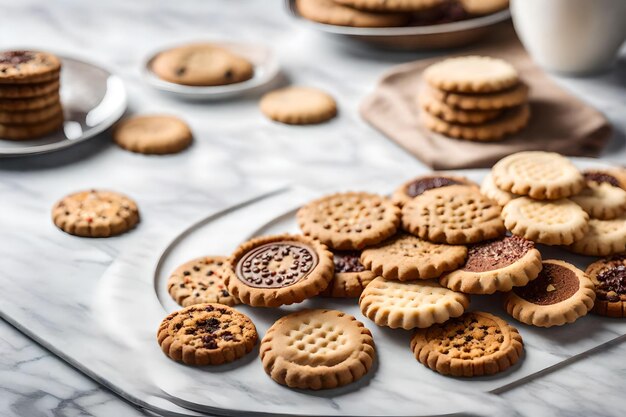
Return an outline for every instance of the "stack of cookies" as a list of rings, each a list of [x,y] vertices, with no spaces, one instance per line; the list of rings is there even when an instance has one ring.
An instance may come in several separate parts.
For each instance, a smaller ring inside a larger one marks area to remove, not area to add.
[[[420,108],[420,120],[423,125],[434,132],[450,137],[474,141],[497,141],[517,132],[526,126],[530,117],[530,111],[528,103],[528,87],[519,77],[517,70],[510,64],[500,59],[481,56],[464,56],[444,60],[426,68],[423,73],[424,82],[418,92],[418,104]]]
[[[17,140],[26,140],[43,136],[56,130],[63,125],[63,114],[59,94],[61,62],[55,55],[43,52],[18,50],[0,52],[0,139]]]

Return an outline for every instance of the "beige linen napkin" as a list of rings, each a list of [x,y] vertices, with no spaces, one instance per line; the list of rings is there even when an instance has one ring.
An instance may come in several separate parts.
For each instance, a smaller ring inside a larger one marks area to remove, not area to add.
[[[557,85],[539,68],[535,65],[513,33],[509,31],[497,40],[481,47],[472,49],[457,55],[479,54],[503,58],[515,66],[523,79],[530,87],[531,120],[524,130],[501,141],[489,143],[473,142],[446,137],[432,132],[419,124],[418,117],[419,108],[416,103],[416,96],[422,72],[427,66],[442,59],[442,57],[422,60],[396,66],[383,76],[373,93],[366,97],[360,108],[361,116],[374,127],[396,142],[433,169],[452,169],[490,167],[502,157],[515,152],[529,150],[539,150],[554,151],[573,156],[597,156],[611,135],[611,126],[603,115]]]

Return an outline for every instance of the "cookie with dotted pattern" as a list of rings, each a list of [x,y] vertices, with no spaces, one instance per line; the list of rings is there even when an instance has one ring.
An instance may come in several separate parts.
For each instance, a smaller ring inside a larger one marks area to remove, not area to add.
[[[259,104],[262,113],[272,120],[287,124],[297,125],[318,124],[329,120],[335,117],[337,113],[337,106],[333,97],[325,92],[318,89],[299,86],[293,86],[271,91],[263,96]]]
[[[277,383],[293,388],[317,390],[335,388],[355,382],[364,376],[370,371],[376,356],[374,342],[370,331],[352,316],[336,310],[303,310],[280,318],[272,325],[263,338],[260,347],[260,357],[265,371]]]
[[[249,317],[226,305],[214,303],[204,303],[190,306],[170,314],[162,321],[157,333],[157,340],[163,352],[173,360],[194,366],[217,365],[232,362],[244,356],[252,350],[259,338],[255,326]]]
[[[626,252],[626,214],[611,220],[590,219],[588,222],[588,228],[583,235],[567,248],[574,253],[590,256],[607,256]]]
[[[458,57],[448,58],[431,65],[424,70],[423,77],[430,86],[444,91],[466,93],[487,93],[505,90],[514,86],[519,82],[518,72],[511,64],[501,59],[484,56],[462,56]]]
[[[55,55],[44,52],[20,50],[0,51],[0,84],[27,84],[43,82],[58,79],[61,66],[61,62]]]
[[[113,139],[118,146],[129,151],[144,154],[168,154],[180,152],[185,149],[192,143],[193,137],[192,133],[188,125],[184,121],[177,117],[168,115],[143,115],[128,118],[120,122],[115,128],[113,132]]]
[[[500,318],[488,313],[475,311],[466,313],[460,317],[452,319],[442,324],[436,324],[429,328],[417,330],[411,340],[410,346],[417,360],[429,368],[441,374],[459,377],[470,377],[488,375],[492,375],[506,370],[519,361],[523,354],[523,342],[518,330]]]
[[[610,317],[626,317],[626,254],[622,254],[602,259],[591,264],[587,267],[586,272],[594,284],[596,296],[594,306],[592,311],[597,314]]]
[[[360,260],[360,251],[333,251],[334,271],[334,276],[327,288],[318,295],[323,296],[337,298],[355,298],[359,297],[363,290],[376,276],[373,272],[365,268]]]
[[[406,13],[374,13],[346,6],[332,0],[296,0],[296,7],[301,16],[307,19],[321,23],[333,25],[361,27],[391,27],[404,26],[409,22],[410,15]]]

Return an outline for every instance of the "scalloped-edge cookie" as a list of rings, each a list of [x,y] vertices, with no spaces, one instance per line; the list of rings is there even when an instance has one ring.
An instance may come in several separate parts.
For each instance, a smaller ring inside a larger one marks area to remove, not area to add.
[[[596,297],[592,312],[597,314],[610,317],[626,317],[626,253],[620,255],[602,259],[591,264],[587,267],[586,272],[594,284]]]
[[[337,3],[352,7],[359,10],[363,10],[381,12],[414,12],[429,9],[442,3],[443,3],[443,0],[332,0]]]
[[[493,180],[493,177],[491,173],[488,173],[485,177],[481,184],[480,189],[481,193],[487,197],[497,202],[502,207],[512,200],[519,197],[518,195],[502,190],[498,188]]]
[[[436,99],[432,88],[426,87],[419,90],[417,97],[418,105],[425,111],[433,116],[450,123],[455,123],[473,125],[482,124],[487,122],[496,118],[501,114],[501,110],[497,109],[493,110],[465,110],[452,107],[442,101]]]
[[[252,350],[257,341],[258,337],[256,329],[249,317],[226,305],[215,303],[193,305],[169,314],[162,322],[157,333],[157,340],[163,352],[172,359],[192,366],[219,365],[231,362],[244,356]]]
[[[517,236],[512,236],[474,245],[469,248],[467,260],[462,268],[444,275],[439,279],[442,285],[453,290],[471,294],[492,294],[498,291],[509,291],[515,286],[523,286],[537,277],[542,268],[542,260],[540,252],[535,248],[533,242]]]
[[[438,243],[459,244],[469,244],[499,237],[503,235],[505,231],[504,225],[500,217],[501,209],[496,202],[484,196],[475,188],[459,185],[452,185],[445,187],[430,190],[415,198],[405,205],[402,210],[402,225],[405,230],[423,239]]]
[[[449,245],[432,243],[408,234],[399,234],[374,247],[365,249],[361,255],[361,262],[376,275],[381,276],[387,280],[408,281],[418,279],[427,279],[436,278],[445,272],[452,270],[463,264],[467,253],[467,247],[460,245]]]
[[[356,251],[333,251],[334,269],[335,273],[333,278],[326,289],[318,295],[323,296],[337,298],[358,298],[364,289],[376,276],[372,271],[366,269],[360,261],[360,252]]]
[[[508,89],[496,92],[488,93],[456,93],[430,88],[430,94],[437,100],[453,108],[470,111],[477,111],[500,110],[507,108],[520,106],[528,101],[529,91],[529,87],[524,82],[521,82]]]
[[[441,374],[459,377],[469,377],[491,375],[504,371],[517,363],[523,353],[523,342],[518,330],[500,318],[486,312],[468,312],[462,316],[428,328],[417,330],[411,340],[410,346],[417,360],[429,368]]]
[[[265,371],[275,382],[293,388],[317,390],[334,388],[346,385],[356,381],[366,375],[370,370],[375,359],[375,345],[370,331],[353,316],[334,310],[304,310],[281,317],[273,324],[262,339],[259,355]]]
[[[511,64],[501,59],[484,56],[461,56],[446,59],[431,65],[424,70],[423,77],[432,87],[449,92],[474,93],[486,93],[505,90],[514,86],[519,82],[518,72]]]
[[[508,202],[502,210],[502,216],[506,227],[512,234],[520,236],[538,243],[549,245],[569,245],[583,238],[590,227],[589,216],[582,208],[570,200],[566,199],[543,201],[531,199],[527,197],[521,197]]]
[[[296,215],[299,226],[305,235],[319,240],[333,249],[342,250],[358,250],[381,242],[395,234],[400,222],[400,210],[390,199],[374,194],[362,192],[346,192],[329,195],[315,200],[300,208]]]
[[[470,300],[468,296],[443,287],[435,280],[397,281],[390,281],[378,276],[364,290],[359,300],[359,304],[362,314],[380,326],[408,329],[429,327],[435,323],[442,323],[452,317],[459,317],[469,305]]]
[[[504,297],[504,308],[512,317],[523,323],[539,327],[546,327],[559,326],[570,323],[587,314],[593,308],[595,297],[594,286],[592,281],[585,273],[569,263],[558,260],[545,260],[541,271],[538,277],[525,286],[521,287],[516,287]]]
[[[301,16],[310,20],[326,24],[343,26],[366,27],[395,27],[407,25],[411,14],[403,13],[374,13],[346,6],[332,0],[296,0],[296,7]]]
[[[454,185],[465,185],[478,187],[478,185],[464,176],[452,175],[445,172],[432,172],[432,173],[421,175],[405,182],[395,190],[391,197],[394,202],[400,206],[404,205],[412,199],[431,189],[439,188]]]
[[[257,307],[274,307],[301,302],[318,294],[326,288],[334,275],[333,255],[324,244],[304,236],[285,234],[255,238],[241,244],[230,257],[224,269],[224,280],[231,294],[245,304]]]
[[[492,170],[494,182],[501,190],[520,195],[526,195],[534,199],[545,200],[551,200],[563,198],[577,194],[583,189],[585,182],[582,175],[569,159],[557,153],[538,151],[528,151],[512,154],[502,159],[495,164]]]
[[[133,152],[145,154],[170,154],[179,152],[189,147],[193,140],[193,135],[187,123],[178,117],[169,115],[160,114],[158,115],[141,115],[135,116],[125,119],[118,123],[113,132],[113,140],[117,145],[126,150]]]
[[[262,113],[272,120],[286,124],[297,125],[315,124],[327,121],[335,117],[337,113],[337,106],[335,101],[332,96],[318,89],[299,86],[292,86],[275,90],[265,94],[261,99],[259,105]]]
[[[586,182],[586,187],[578,194],[570,199],[580,206],[593,218],[604,220],[610,220],[620,216],[626,212],[626,191],[618,178],[609,170],[596,170],[582,172]]]
[[[626,214],[615,219],[609,220],[590,219],[588,223],[588,229],[582,237],[578,239],[567,248],[572,252],[589,256],[607,256],[626,252]]]

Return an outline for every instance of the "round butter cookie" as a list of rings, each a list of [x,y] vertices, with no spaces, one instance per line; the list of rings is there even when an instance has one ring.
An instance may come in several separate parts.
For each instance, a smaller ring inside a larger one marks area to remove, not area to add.
[[[415,197],[416,197],[431,189],[445,187],[451,185],[465,185],[477,187],[477,184],[463,176],[450,175],[442,172],[435,172],[423,175],[412,179],[404,183],[393,192],[392,196],[392,200],[400,206],[405,204]]]
[[[476,15],[484,15],[494,13],[501,10],[508,8],[509,0],[459,0],[462,6],[468,13]]]
[[[50,81],[30,84],[19,84],[13,85],[0,83],[0,99],[4,100],[7,99],[22,99],[37,98],[54,94],[58,94],[60,83],[59,79],[54,79]]]
[[[512,65],[501,59],[483,56],[459,56],[461,57],[448,58],[431,65],[424,70],[423,77],[432,87],[445,91],[467,93],[487,93],[505,90],[514,86],[519,82],[518,72]]]
[[[287,124],[300,125],[315,124],[327,121],[335,117],[337,113],[337,106],[335,101],[329,94],[317,89],[305,87],[288,87],[272,91],[264,95],[259,103],[262,113],[272,120]]]
[[[626,188],[615,175],[611,170],[604,171],[587,171],[583,173],[586,183],[586,187],[577,195],[570,197],[570,199],[580,206],[593,218],[604,220],[610,220],[620,216],[626,212]]]
[[[418,94],[418,103],[422,110],[427,112],[434,117],[446,122],[455,124],[480,125],[495,119],[501,115],[502,111],[497,109],[493,110],[468,110],[458,109],[448,105],[444,102],[437,99],[432,91],[432,88],[423,88]]]
[[[500,110],[508,108],[520,106],[528,102],[529,88],[525,83],[520,81],[519,83],[507,89],[500,91],[488,93],[461,93],[449,92],[437,89],[426,87],[433,98],[453,108],[468,111],[487,111]]]
[[[0,139],[11,140],[28,140],[42,137],[57,131],[63,126],[64,120],[63,112],[56,114],[50,118],[37,123],[25,124],[16,124],[0,123]]]
[[[326,24],[343,26],[364,27],[392,27],[403,26],[407,24],[411,14],[403,13],[374,13],[346,6],[332,0],[296,0],[296,7],[301,16],[310,20]]]
[[[0,123],[7,125],[25,125],[25,126],[44,123],[48,120],[57,120],[62,116],[63,110],[59,102],[40,109],[19,111],[0,111]]]
[[[607,256],[626,252],[626,214],[615,219],[609,220],[590,219],[588,223],[588,230],[578,239],[567,248],[574,253],[590,256]]]
[[[194,138],[188,125],[182,120],[175,116],[163,115],[144,115],[142,116],[135,116],[121,121],[115,128],[113,132],[113,139],[117,145],[126,150],[133,152],[145,154],[168,154],[180,152],[188,147]]]
[[[337,3],[345,5],[359,10],[363,10],[381,12],[414,12],[429,9],[442,4],[445,0],[332,0]]]
[[[58,92],[55,92],[37,97],[27,98],[17,98],[5,99],[1,98],[1,91],[0,93],[0,111],[15,112],[33,110],[37,110],[51,106],[60,102],[60,97]]]
[[[519,197],[518,195],[499,189],[493,180],[493,175],[490,173],[485,176],[485,177],[480,187],[480,192],[487,197],[495,201],[502,207],[515,198]]]
[[[626,253],[620,255],[602,259],[593,263],[587,267],[586,272],[594,284],[596,297],[593,309],[592,311],[597,314],[610,317],[626,317]]]

